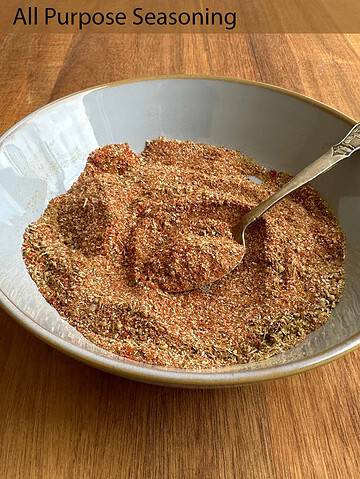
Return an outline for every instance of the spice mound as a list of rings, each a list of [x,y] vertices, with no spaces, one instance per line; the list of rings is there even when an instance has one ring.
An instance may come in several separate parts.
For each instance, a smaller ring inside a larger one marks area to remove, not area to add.
[[[158,283],[163,290],[173,292],[183,292],[198,288],[206,288],[229,272],[240,263],[245,253],[245,248],[227,236],[213,236],[214,232],[212,231],[208,234],[197,235],[192,233],[184,234],[175,233],[175,237],[164,244],[159,245],[152,258],[147,265],[144,272],[147,278]]]
[[[161,138],[147,142],[145,150],[138,156],[126,144],[108,145],[91,153],[84,170],[68,192],[51,200],[43,215],[25,230],[22,255],[29,272],[45,299],[73,326],[88,339],[104,349],[129,359],[162,366],[193,369],[216,368],[265,359],[293,347],[326,322],[340,298],[344,283],[344,237],[335,217],[315,190],[308,185],[282,201],[247,229],[247,250],[233,240],[231,231],[241,216],[278,189],[291,178],[288,174],[265,169],[239,152],[220,147]]]

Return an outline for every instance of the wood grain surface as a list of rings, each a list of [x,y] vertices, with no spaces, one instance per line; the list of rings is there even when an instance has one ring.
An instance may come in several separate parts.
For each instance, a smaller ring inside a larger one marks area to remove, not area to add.
[[[328,365],[295,377],[236,389],[207,391],[169,389],[139,384],[111,376],[77,362],[39,342],[0,310],[0,478],[50,478],[263,478],[359,478],[360,458],[360,350]],[[26,114],[54,99],[88,86],[130,77],[176,73],[225,75],[268,82],[306,94],[333,106],[356,118],[360,118],[359,82],[360,74],[360,35],[170,35],[100,34],[66,35],[9,34],[0,36],[0,131],[5,130]]]

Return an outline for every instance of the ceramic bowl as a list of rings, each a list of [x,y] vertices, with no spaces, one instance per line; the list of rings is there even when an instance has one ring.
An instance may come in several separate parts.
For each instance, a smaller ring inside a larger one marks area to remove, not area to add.
[[[226,146],[246,153],[267,167],[295,173],[341,139],[354,123],[352,119],[324,105],[302,96],[266,84],[220,78],[163,77],[159,78],[122,82],[88,89],[51,103],[26,117],[3,135],[0,140],[0,299],[4,308],[20,323],[38,337],[67,354],[93,366],[124,377],[159,384],[186,387],[220,387],[266,380],[294,374],[327,362],[357,347],[360,342],[360,229],[357,224],[360,213],[360,162],[353,157],[313,183],[336,213],[347,237],[346,288],[342,299],[328,322],[295,348],[265,361],[203,372],[161,368],[130,361],[106,352],[88,341],[64,321],[43,298],[28,274],[21,256],[22,237],[25,227],[40,216],[50,199],[66,191],[82,171],[89,152],[99,146],[110,143],[128,142],[135,151],[143,150],[145,140],[161,136]]]

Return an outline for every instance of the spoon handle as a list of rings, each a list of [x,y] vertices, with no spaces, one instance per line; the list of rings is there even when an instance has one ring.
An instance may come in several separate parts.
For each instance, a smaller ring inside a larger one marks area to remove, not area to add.
[[[275,193],[252,209],[241,219],[240,223],[236,228],[241,237],[238,239],[243,241],[243,235],[246,227],[261,216],[278,202],[286,196],[330,169],[343,159],[347,158],[354,152],[360,149],[360,122],[354,126],[344,138],[319,158],[306,167]]]

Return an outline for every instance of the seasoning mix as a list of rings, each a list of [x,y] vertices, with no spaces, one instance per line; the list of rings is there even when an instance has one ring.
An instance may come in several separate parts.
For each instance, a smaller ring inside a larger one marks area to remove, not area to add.
[[[44,214],[26,229],[23,246],[23,257],[29,272],[44,297],[64,318],[87,338],[99,346],[126,358],[162,366],[196,369],[213,368],[264,359],[294,346],[309,333],[325,323],[340,297],[344,282],[344,236],[335,218],[317,192],[308,185],[282,201],[246,230],[246,250],[232,239],[232,229],[243,215],[290,179],[290,175],[266,170],[239,152],[209,145],[160,138],[148,142],[141,156],[133,153],[127,144],[108,145],[91,153],[84,171],[67,193],[51,200]]]

